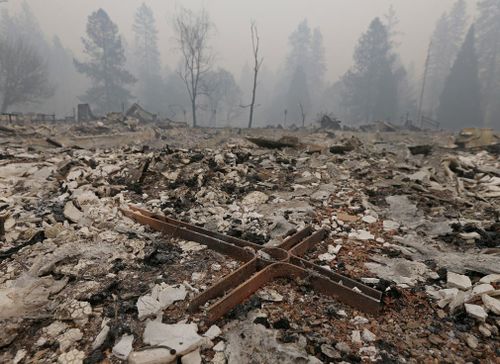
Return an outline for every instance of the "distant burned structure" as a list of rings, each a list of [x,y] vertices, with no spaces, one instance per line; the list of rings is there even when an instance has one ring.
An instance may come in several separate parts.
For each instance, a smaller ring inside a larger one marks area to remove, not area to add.
[[[147,122],[153,122],[157,120],[157,115],[150,112],[141,107],[138,103],[134,103],[127,111],[125,114],[128,117],[134,117],[142,121]]]
[[[95,120],[96,118],[93,114],[92,112],[89,104],[78,104],[77,111],[77,121],[79,122]]]

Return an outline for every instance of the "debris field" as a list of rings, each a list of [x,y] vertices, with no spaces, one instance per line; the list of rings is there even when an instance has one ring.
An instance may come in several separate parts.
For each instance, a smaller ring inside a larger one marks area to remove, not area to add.
[[[5,363],[340,363],[497,363],[500,359],[500,165],[497,152],[479,146],[456,148],[452,134],[402,131],[390,132],[362,132],[266,129],[189,129],[177,125],[143,124],[108,120],[81,124],[56,125],[35,123],[0,129],[0,362]],[[212,315],[212,308],[242,280],[219,291],[217,297],[205,293],[253,259],[260,269],[266,269],[285,242],[305,229],[320,238],[295,261],[308,261],[315,270],[303,275],[278,276],[246,291],[222,311]],[[345,301],[337,293],[327,294],[318,289],[321,274],[356,297],[361,291],[380,293],[376,313]],[[131,218],[131,211],[174,220],[180,223],[169,235]],[[204,234],[213,234],[212,244],[183,238],[183,223]],[[247,259],[212,248],[224,245]]]

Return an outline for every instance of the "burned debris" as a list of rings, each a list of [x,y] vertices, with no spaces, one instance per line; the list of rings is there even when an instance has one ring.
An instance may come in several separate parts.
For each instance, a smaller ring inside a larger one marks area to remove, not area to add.
[[[164,130],[145,120],[132,130],[126,122],[131,116],[112,116],[92,122],[48,128],[41,124],[10,124],[20,137],[12,144],[9,133],[1,134],[0,165],[0,280],[1,362],[54,362],[65,363],[132,362],[234,363],[255,356],[260,362],[295,361],[307,363],[376,361],[383,362],[440,360],[446,362],[495,361],[500,324],[500,287],[499,168],[497,156],[478,148],[449,148],[450,135],[388,132],[384,133],[336,132],[272,129],[239,131],[234,129],[205,130],[174,126]]]

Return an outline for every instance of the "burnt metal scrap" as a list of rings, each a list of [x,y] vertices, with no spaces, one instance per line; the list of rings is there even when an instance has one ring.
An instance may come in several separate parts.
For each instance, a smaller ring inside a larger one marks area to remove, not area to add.
[[[240,239],[204,229],[190,224],[153,213],[130,204],[129,209],[122,209],[124,215],[142,224],[148,225],[158,231],[175,237],[200,243],[215,251],[244,263],[240,268],[220,280],[195,298],[190,305],[190,310],[194,311],[209,301],[218,298],[216,302],[209,306],[207,310],[207,315],[210,322],[216,321],[259,289],[269,282],[278,278],[307,279],[315,290],[321,293],[332,297],[355,308],[370,314],[378,314],[381,303],[381,292],[362,284],[342,275],[323,268],[302,258],[306,252],[312,249],[326,237],[327,231],[323,229],[313,232],[312,228],[308,227],[288,237],[279,245],[275,247],[265,247]]]

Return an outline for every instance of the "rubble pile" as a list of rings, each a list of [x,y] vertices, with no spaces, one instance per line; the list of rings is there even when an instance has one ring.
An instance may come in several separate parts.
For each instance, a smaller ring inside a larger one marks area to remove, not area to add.
[[[113,126],[88,123],[78,136],[37,126],[37,137],[64,140],[60,147],[51,143],[33,144],[27,136],[2,142],[0,148],[0,362],[111,363],[181,363],[294,362],[301,363],[356,362],[495,362],[500,356],[498,344],[500,323],[500,163],[497,156],[485,150],[454,150],[440,143],[447,138],[420,133],[366,133],[265,130],[248,131],[167,129],[136,126],[148,135],[136,140],[134,134],[118,133]],[[205,320],[204,307],[192,313],[188,308],[190,300],[242,264],[197,243],[164,236],[127,218],[120,211],[132,203],[151,211],[261,245],[274,246],[291,234],[307,226],[328,229],[328,236],[315,250],[307,253],[307,260],[383,291],[384,303],[379,316],[370,316],[313,291],[307,281],[279,279],[269,284],[214,324]],[[95,127],[113,131],[113,136],[101,131],[111,142],[76,147],[79,137],[95,133]]]

